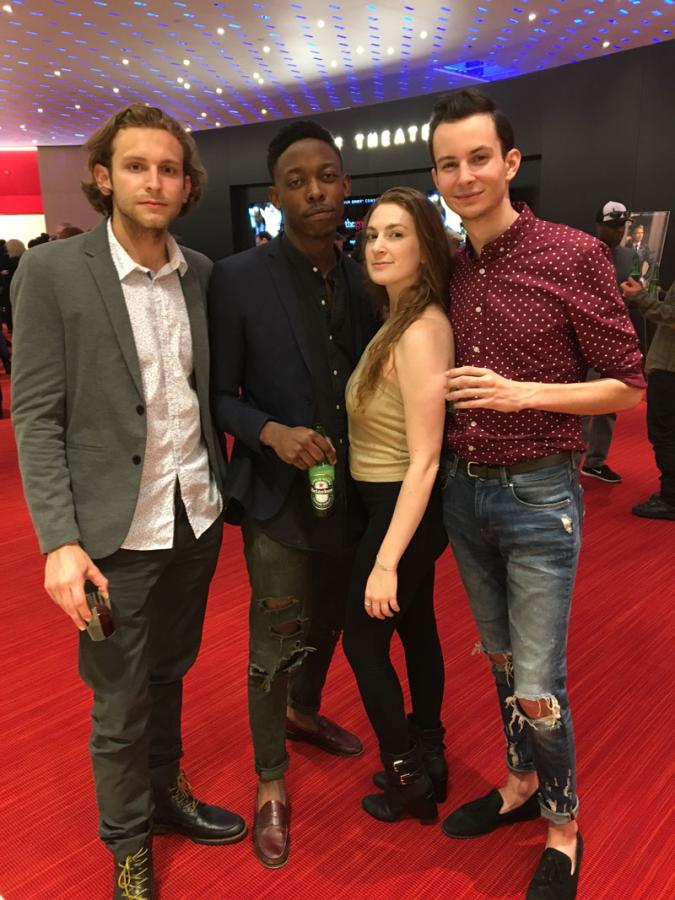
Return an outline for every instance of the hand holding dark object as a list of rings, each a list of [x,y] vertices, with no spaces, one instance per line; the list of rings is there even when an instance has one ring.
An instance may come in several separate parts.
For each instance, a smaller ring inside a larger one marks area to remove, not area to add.
[[[112,635],[115,629],[112,617],[110,600],[108,595],[98,590],[92,582],[86,581],[84,586],[87,604],[91,612],[91,618],[87,626],[87,632],[93,641],[103,641]]]
[[[91,618],[91,613],[85,596],[84,583],[88,579],[102,592],[107,594],[108,581],[99,570],[85,551],[76,543],[64,545],[48,553],[46,562],[44,587],[49,595],[73,621],[79,630],[85,630]]]
[[[337,459],[335,449],[331,441],[312,429],[300,426],[292,427],[287,426],[271,421],[265,424],[260,433],[260,444],[271,447],[281,460],[300,469],[305,470],[327,458],[334,465]]]

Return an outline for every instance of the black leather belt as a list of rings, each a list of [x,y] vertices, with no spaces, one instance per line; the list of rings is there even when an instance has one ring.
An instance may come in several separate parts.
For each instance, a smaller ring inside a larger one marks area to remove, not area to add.
[[[472,461],[465,460],[457,457],[450,457],[451,464],[457,463],[457,470],[465,473],[471,477],[483,479],[495,479],[534,471],[561,463],[570,461],[572,457],[571,453],[567,451],[529,461],[503,466],[487,465]]]

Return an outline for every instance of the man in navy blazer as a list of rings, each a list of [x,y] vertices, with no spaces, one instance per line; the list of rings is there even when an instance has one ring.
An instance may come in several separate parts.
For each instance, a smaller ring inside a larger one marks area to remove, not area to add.
[[[230,498],[227,517],[241,521],[252,592],[250,614],[249,706],[256,769],[259,779],[253,837],[256,856],[271,869],[285,864],[289,849],[289,811],[283,779],[288,766],[285,738],[308,741],[336,755],[355,756],[363,751],[359,739],[319,714],[323,684],[341,629],[353,550],[364,521],[349,476],[347,426],[344,396],[347,380],[376,328],[360,267],[333,247],[349,184],[339,151],[329,133],[312,121],[297,121],[283,128],[269,145],[268,166],[274,184],[269,190],[271,200],[284,214],[284,233],[273,241],[215,264],[209,292],[214,412],[217,426],[236,438],[224,490]],[[313,515],[306,469],[327,457],[335,466],[335,502],[332,516],[318,519]],[[321,424],[327,438],[314,428]]]

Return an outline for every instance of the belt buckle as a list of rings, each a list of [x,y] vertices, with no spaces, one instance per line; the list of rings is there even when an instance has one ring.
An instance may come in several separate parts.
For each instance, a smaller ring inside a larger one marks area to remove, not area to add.
[[[469,477],[475,478],[479,478],[479,475],[471,472],[471,466],[480,466],[481,464],[474,461],[468,461],[466,465],[466,470]]]

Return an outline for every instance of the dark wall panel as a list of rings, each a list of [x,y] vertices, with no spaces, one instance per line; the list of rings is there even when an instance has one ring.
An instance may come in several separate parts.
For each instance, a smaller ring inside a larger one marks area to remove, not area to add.
[[[637,210],[668,209],[675,212],[675,41],[664,43],[484,86],[514,122],[518,145],[525,155],[542,158],[524,179],[536,200],[539,215],[592,231],[595,209],[608,199],[623,200]],[[210,185],[202,204],[177,227],[190,244],[217,259],[233,251],[231,188],[238,186],[266,183],[266,146],[281,124],[272,122],[198,133],[194,135],[209,173]],[[364,108],[350,109],[314,117],[333,133],[344,137],[345,168],[354,176],[383,176],[378,184],[390,186],[389,173],[418,172],[431,165],[423,142],[359,152],[352,143],[353,134],[426,122],[435,97],[425,96]],[[675,221],[671,222],[664,260],[664,282],[675,279]]]

